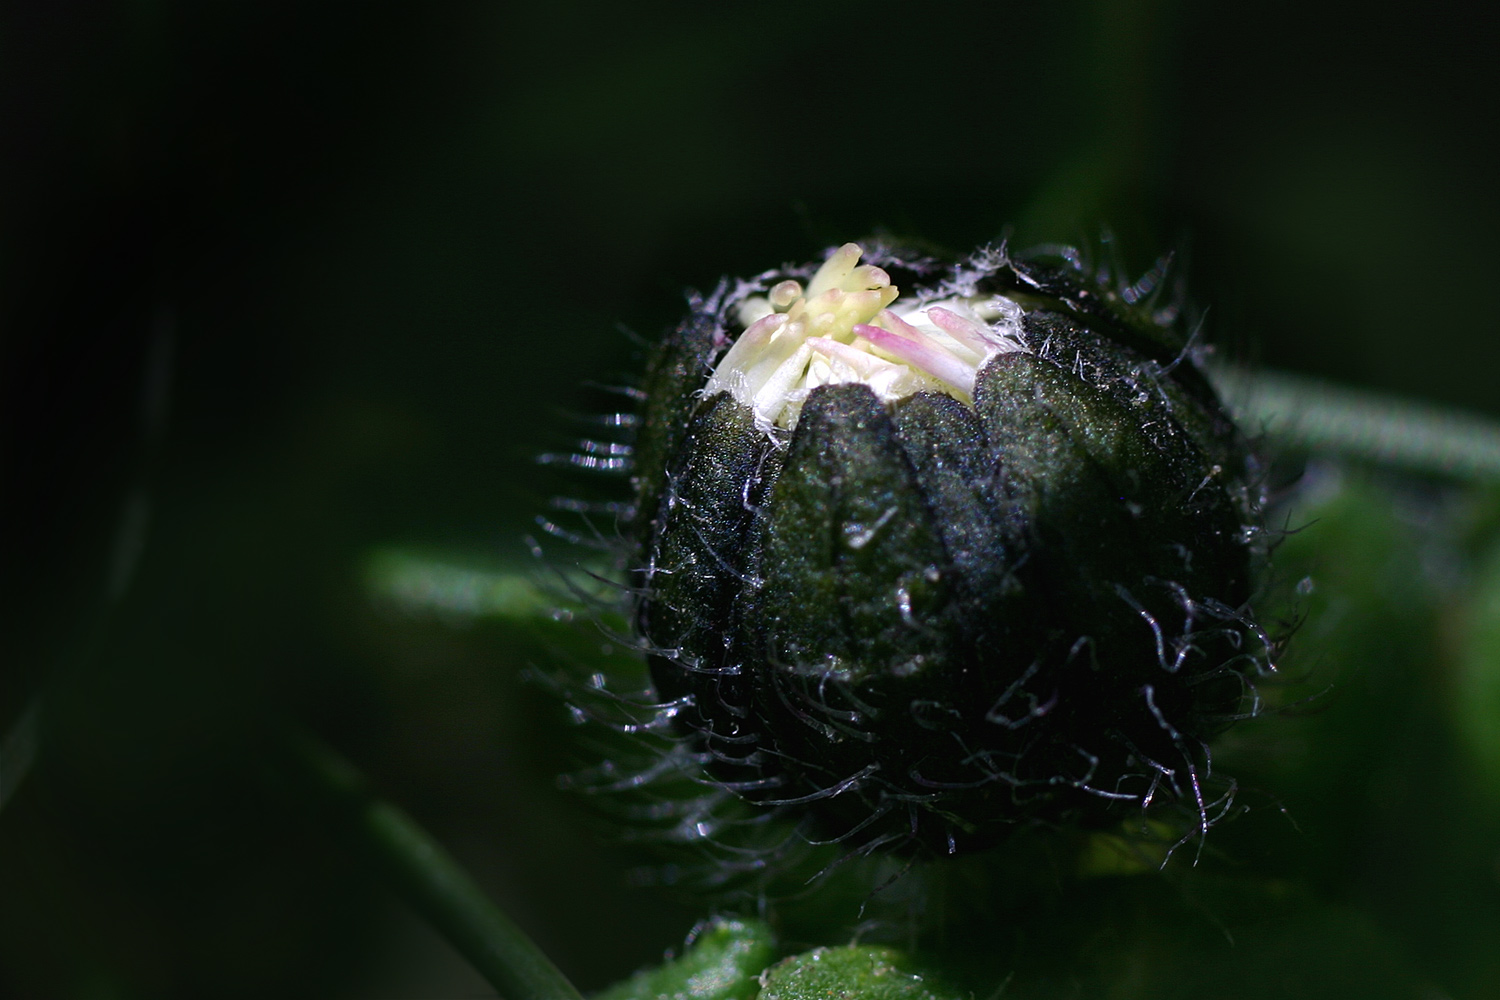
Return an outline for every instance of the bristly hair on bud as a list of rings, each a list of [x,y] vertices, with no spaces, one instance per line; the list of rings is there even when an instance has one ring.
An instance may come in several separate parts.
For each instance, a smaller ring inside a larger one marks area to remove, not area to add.
[[[1212,775],[1208,740],[1257,708],[1255,680],[1271,671],[1274,649],[1250,607],[1265,548],[1258,477],[1251,453],[1200,369],[1203,351],[1170,308],[1156,309],[1167,268],[1123,285],[1066,249],[1013,258],[1002,245],[948,263],[885,245],[843,244],[817,264],[784,267],[718,286],[666,337],[651,360],[628,445],[589,444],[570,464],[598,470],[628,456],[631,494],[610,530],[563,534],[615,553],[623,642],[645,661],[635,692],[619,693],[600,675],[572,697],[579,719],[611,722],[641,749],[637,763],[617,757],[573,782],[589,791],[632,791],[627,820],[639,834],[699,848],[716,861],[710,884],[765,871],[809,845],[835,844],[847,857],[884,849],[907,856],[955,854],[995,844],[1023,826],[1107,827],[1130,817],[1182,815],[1182,840],[1203,834],[1232,801],[1232,784]]]

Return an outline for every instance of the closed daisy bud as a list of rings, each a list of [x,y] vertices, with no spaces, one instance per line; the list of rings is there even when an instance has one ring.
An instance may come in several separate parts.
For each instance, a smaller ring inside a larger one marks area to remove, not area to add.
[[[1245,711],[1250,682],[1269,654],[1248,608],[1258,533],[1247,451],[1175,325],[1147,305],[1160,271],[1134,286],[1113,285],[1071,258],[1020,260],[990,249],[956,266],[847,243],[818,266],[785,268],[718,289],[667,338],[649,371],[636,449],[629,534],[634,622],[660,705],[669,705],[681,760],[713,788],[771,814],[796,814],[808,836],[868,847],[879,841],[947,853],[991,844],[1022,823],[1100,825],[1163,800],[1185,803],[1200,830],[1209,823],[1207,739]]]

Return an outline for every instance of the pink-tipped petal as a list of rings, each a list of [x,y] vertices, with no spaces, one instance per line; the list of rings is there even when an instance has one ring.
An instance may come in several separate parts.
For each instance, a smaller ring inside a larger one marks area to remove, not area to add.
[[[960,343],[984,355],[998,345],[994,336],[985,325],[939,306],[932,306],[925,311],[933,324]]]
[[[772,313],[750,325],[729,348],[715,369],[707,388],[710,393],[718,391],[731,389],[762,353],[775,335],[788,321],[784,315]]]
[[[768,340],[787,319],[784,315],[772,313],[765,316],[758,320],[746,329],[736,343],[745,343],[749,346],[756,346]]]
[[[852,286],[849,290],[877,289],[889,286],[891,282],[888,273],[883,269],[874,265],[862,265],[855,268],[846,282],[846,286]]]
[[[833,253],[820,267],[808,284],[806,297],[813,298],[830,289],[837,289],[854,269],[864,250],[856,243],[846,243]]]
[[[899,333],[913,340],[921,341],[926,339],[926,335],[919,329],[888,309],[880,311],[875,321],[886,330]]]
[[[880,311],[883,305],[883,289],[871,289],[846,294],[841,304],[840,311],[846,314],[861,315],[872,318]]]
[[[852,328],[852,332],[856,337],[860,337],[873,342],[873,335],[890,335],[891,331],[867,324],[855,324]],[[906,335],[905,331],[897,332],[897,336],[904,336],[915,341],[920,341],[920,332],[908,327],[912,335]]]
[[[844,344],[831,338],[811,337],[807,342],[810,347],[832,359],[837,359],[862,376],[868,376],[876,367],[889,363],[853,346]]]
[[[768,298],[772,306],[777,309],[785,309],[802,296],[803,290],[801,285],[797,281],[789,279],[778,283],[770,290]]]
[[[930,375],[950,384],[967,394],[972,394],[975,378],[975,370],[950,354],[924,341],[915,340],[879,327],[861,325],[855,328],[855,332],[870,342],[875,347]]]

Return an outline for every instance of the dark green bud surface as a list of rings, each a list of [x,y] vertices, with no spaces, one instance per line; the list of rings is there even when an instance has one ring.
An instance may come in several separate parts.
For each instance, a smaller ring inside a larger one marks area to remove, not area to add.
[[[1020,824],[1101,824],[1162,801],[1183,803],[1199,829],[1209,822],[1207,739],[1240,714],[1269,652],[1249,608],[1260,534],[1249,456],[1178,327],[1141,301],[1149,289],[1113,285],[1069,259],[1015,260],[993,249],[953,267],[877,248],[856,268],[862,249],[849,244],[822,265],[773,272],[717,290],[665,341],[648,373],[628,529],[636,625],[659,701],[669,706],[683,754],[711,785],[774,814],[796,814],[808,836],[866,847],[878,841],[946,853],[993,843]]]

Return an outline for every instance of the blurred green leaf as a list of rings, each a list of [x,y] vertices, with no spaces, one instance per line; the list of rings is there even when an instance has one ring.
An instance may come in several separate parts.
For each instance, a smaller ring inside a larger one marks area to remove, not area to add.
[[[641,971],[634,976],[595,995],[594,1000],[752,1000],[760,987],[756,975],[774,959],[776,952],[770,929],[761,922],[720,917],[709,921],[698,931],[695,939],[685,954],[658,967]]]
[[[899,950],[880,946],[848,946],[832,948],[820,948],[786,959],[765,972],[759,1000],[958,1000],[963,995],[935,984],[929,974],[914,971],[911,960]]]
[[[1483,706],[1493,674],[1485,668],[1486,596],[1466,597],[1473,576],[1455,529],[1456,495],[1419,482],[1374,479],[1321,462],[1311,468],[1286,515],[1291,531],[1276,549],[1274,562],[1284,600],[1280,618],[1297,626],[1277,678],[1262,684],[1269,710],[1226,733],[1217,746],[1216,765],[1241,783],[1241,801],[1251,812],[1212,831],[1210,850],[1227,861],[1301,886],[1329,904],[1353,907],[1391,940],[1390,954],[1404,953],[1414,969],[1453,996],[1486,997],[1500,987],[1500,965],[1490,944],[1500,937],[1500,873],[1495,845],[1500,839],[1496,811],[1485,800],[1484,761],[1495,724]],[[1455,656],[1453,610],[1472,608],[1468,644]],[[1493,563],[1478,577],[1480,596],[1493,584]]]
[[[1483,557],[1456,630],[1459,642],[1451,701],[1455,727],[1462,741],[1474,758],[1480,773],[1480,789],[1493,808],[1500,810],[1500,544],[1495,544]]]

